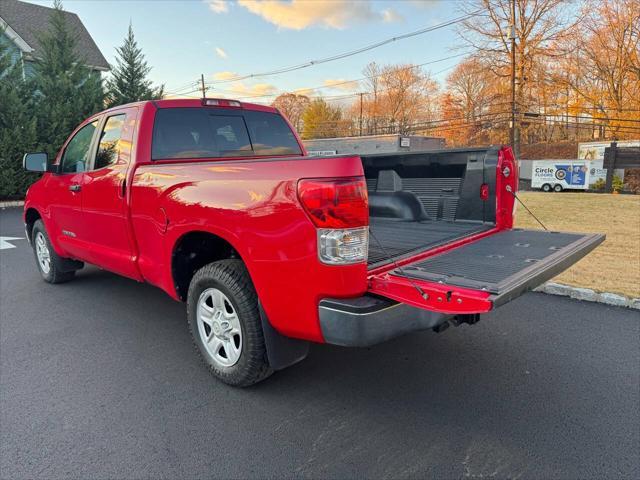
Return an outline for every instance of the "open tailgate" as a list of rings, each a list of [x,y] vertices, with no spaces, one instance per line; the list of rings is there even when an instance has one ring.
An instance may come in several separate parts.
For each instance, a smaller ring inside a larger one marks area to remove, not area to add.
[[[383,271],[373,271],[369,278],[370,292],[418,307],[439,312],[457,314],[486,312],[509,301],[549,280],[575,263],[604,241],[605,236],[600,234],[581,234],[532,230],[515,229],[498,231],[443,252],[431,255],[427,253],[412,261],[404,262],[400,268],[396,267]]]

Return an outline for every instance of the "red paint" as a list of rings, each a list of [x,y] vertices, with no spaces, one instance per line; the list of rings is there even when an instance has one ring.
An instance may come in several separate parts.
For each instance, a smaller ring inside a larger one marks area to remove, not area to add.
[[[370,283],[370,292],[396,300],[416,307],[447,314],[460,314],[485,313],[491,310],[493,304],[489,299],[490,293],[482,291],[449,286],[445,284],[420,280],[409,281],[407,278],[389,274],[372,276]],[[417,285],[425,293],[427,298],[422,297],[416,288]]]
[[[88,261],[108,270],[158,286],[177,299],[170,261],[176,245],[184,235],[194,232],[210,232],[230,243],[246,264],[262,304],[273,326],[285,335],[322,342],[317,310],[319,300],[326,297],[358,297],[369,291],[422,308],[446,313],[481,313],[492,309],[488,293],[421,281],[420,285],[430,298],[425,301],[407,280],[389,273],[396,265],[384,266],[368,273],[366,263],[335,266],[323,264],[317,259],[317,226],[368,225],[368,214],[362,164],[358,156],[318,158],[295,156],[190,159],[151,161],[151,140],[156,108],[201,107],[201,100],[165,100],[156,102],[143,102],[105,111],[86,120],[77,130],[97,118],[99,131],[110,114],[127,113],[124,144],[116,163],[104,169],[70,174],[46,174],[29,189],[24,212],[34,208],[42,217],[56,252],[63,256]],[[502,149],[498,166],[497,198],[498,220],[496,228],[401,261],[403,265],[453,249],[511,226],[513,199],[505,195],[506,185],[517,186],[517,169],[510,149]],[[262,105],[242,104],[242,108],[271,112],[278,111]],[[500,172],[507,165],[513,170],[510,178],[500,178]],[[329,193],[335,201],[331,210],[324,201]],[[73,193],[68,187],[78,184],[83,189]],[[64,146],[57,158],[59,164]]]
[[[511,147],[504,147],[499,151],[496,176],[496,227],[502,230],[513,228],[513,215],[515,203],[514,193],[517,194],[518,184],[518,166],[512,151]],[[513,193],[508,192],[509,187]]]

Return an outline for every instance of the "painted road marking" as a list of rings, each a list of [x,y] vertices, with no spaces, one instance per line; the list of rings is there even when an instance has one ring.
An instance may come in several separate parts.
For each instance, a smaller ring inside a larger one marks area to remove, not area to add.
[[[24,240],[24,237],[4,237],[0,236],[0,250],[7,249],[16,248],[16,246],[11,243],[10,242],[18,240]]]

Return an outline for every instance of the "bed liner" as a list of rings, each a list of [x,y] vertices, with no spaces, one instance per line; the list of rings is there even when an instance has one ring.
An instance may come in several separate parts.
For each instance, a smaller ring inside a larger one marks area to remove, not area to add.
[[[437,220],[426,220],[418,222],[409,222],[390,219],[370,218],[370,227],[369,255],[368,259],[369,268],[377,267],[404,257],[417,254],[429,249],[493,228],[493,224],[485,224],[478,222],[473,222]]]

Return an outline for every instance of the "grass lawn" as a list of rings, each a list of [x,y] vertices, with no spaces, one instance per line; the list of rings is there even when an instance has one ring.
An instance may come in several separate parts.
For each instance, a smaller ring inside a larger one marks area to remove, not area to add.
[[[527,207],[551,230],[575,232],[593,232],[606,234],[606,240],[586,257],[553,280],[559,283],[593,289],[597,291],[617,293],[635,298],[640,297],[640,195],[618,195],[610,194],[521,192],[519,196]],[[519,205],[516,214],[516,226],[524,228],[541,228],[537,222]]]

